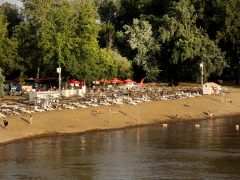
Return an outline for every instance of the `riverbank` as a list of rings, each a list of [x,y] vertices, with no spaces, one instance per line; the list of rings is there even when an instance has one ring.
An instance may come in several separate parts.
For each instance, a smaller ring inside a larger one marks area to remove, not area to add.
[[[214,115],[213,118],[225,116],[240,115],[240,88],[230,88],[231,92],[223,97],[213,95],[190,98],[186,98],[175,100],[166,100],[147,102],[136,105],[137,106],[126,104],[122,105],[91,107],[85,109],[67,110],[43,112],[33,114],[33,125],[29,123],[29,114],[23,114],[20,116],[12,116],[5,118],[0,118],[0,143],[5,143],[25,138],[37,136],[45,134],[68,133],[77,133],[95,130],[114,129],[132,126],[144,125],[157,123],[161,123],[174,120],[197,120],[209,118],[208,111],[212,111]],[[4,119],[8,120],[9,124],[9,129],[4,129],[2,120]]]

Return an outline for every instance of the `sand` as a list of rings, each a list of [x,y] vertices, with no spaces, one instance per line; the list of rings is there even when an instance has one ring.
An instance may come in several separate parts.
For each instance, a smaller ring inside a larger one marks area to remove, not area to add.
[[[108,106],[90,107],[85,109],[67,110],[56,111],[36,113],[33,114],[33,121],[32,126],[29,122],[30,115],[26,114],[23,114],[19,116],[12,116],[5,118],[0,118],[0,143],[7,143],[25,138],[49,134],[64,133],[64,134],[71,133],[82,133],[94,130],[102,130],[123,128],[133,126],[139,126],[158,123],[165,123],[169,121],[194,120],[209,119],[214,120],[214,118],[227,116],[240,115],[240,88],[230,88],[232,93],[226,94],[224,98],[214,95],[205,95],[201,97],[188,98],[175,100],[167,100],[147,102],[139,104],[135,106],[126,104],[118,106]],[[3,129],[3,119],[7,119],[9,122],[9,129]],[[212,111],[214,115],[212,119],[207,114],[208,111]]]

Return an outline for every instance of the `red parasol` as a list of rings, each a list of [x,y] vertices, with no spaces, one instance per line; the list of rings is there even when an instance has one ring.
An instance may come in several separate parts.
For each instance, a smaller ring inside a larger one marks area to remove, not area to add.
[[[98,82],[101,83],[105,82],[105,79],[101,78],[103,79],[99,79]]]
[[[125,83],[136,83],[136,82],[128,78],[128,79],[122,81]]]
[[[123,81],[117,78],[112,78],[114,79],[109,80],[109,82],[114,83],[122,83]]]
[[[70,80],[69,79],[68,83],[73,84],[80,84],[80,82],[74,79]]]

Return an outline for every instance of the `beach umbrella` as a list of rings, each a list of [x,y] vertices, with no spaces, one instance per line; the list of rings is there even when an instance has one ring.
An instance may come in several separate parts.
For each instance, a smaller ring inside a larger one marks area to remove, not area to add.
[[[105,79],[101,78],[103,79],[99,79],[98,82],[101,83],[105,82]]]
[[[75,86],[73,85],[78,86],[80,86],[78,85],[82,83],[74,79],[72,79],[67,82],[72,86]]]
[[[74,79],[72,79],[68,81],[68,83],[73,84],[80,84],[80,82]]]
[[[136,82],[128,78],[128,79],[122,81],[125,83],[136,83]]]
[[[109,80],[109,82],[114,83],[122,83],[123,81],[117,78],[112,78],[114,79]]]

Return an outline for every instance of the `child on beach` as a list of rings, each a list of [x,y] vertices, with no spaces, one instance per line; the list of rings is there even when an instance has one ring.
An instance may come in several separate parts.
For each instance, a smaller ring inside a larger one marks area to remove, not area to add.
[[[212,110],[208,110],[208,116],[211,118],[213,118],[214,114]]]
[[[29,120],[29,122],[31,125],[32,123],[33,118],[31,114]]]

